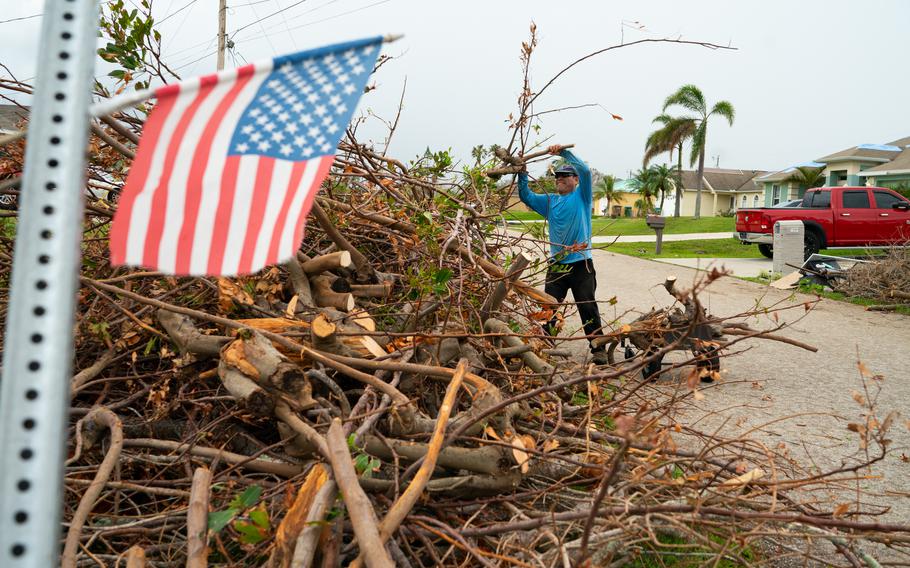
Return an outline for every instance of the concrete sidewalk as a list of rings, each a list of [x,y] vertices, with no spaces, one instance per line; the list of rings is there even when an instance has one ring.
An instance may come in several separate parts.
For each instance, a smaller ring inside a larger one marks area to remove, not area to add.
[[[713,239],[733,239],[735,233],[731,232],[713,233],[666,234],[663,237],[663,242]],[[651,234],[649,235],[637,235],[601,236],[596,235],[592,236],[592,240],[593,244],[600,244],[616,242],[620,243],[641,242],[656,242],[656,235]]]
[[[742,277],[755,277],[764,272],[771,272],[773,265],[773,260],[765,258],[654,258],[658,262],[702,270],[710,270],[714,268],[722,268],[731,271],[733,276]]]

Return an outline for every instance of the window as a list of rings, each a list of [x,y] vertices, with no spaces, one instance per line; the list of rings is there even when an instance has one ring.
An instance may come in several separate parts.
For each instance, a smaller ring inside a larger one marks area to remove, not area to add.
[[[831,180],[830,185],[835,186],[841,186],[846,185],[848,176],[846,169],[841,171],[834,171],[830,172]]]
[[[903,200],[896,196],[890,193],[882,191],[873,191],[873,192],[877,209],[891,209],[894,203],[904,202]]]
[[[865,209],[870,208],[869,196],[867,191],[863,190],[864,191],[845,191],[843,194],[843,207],[849,209]]]
[[[830,201],[831,193],[828,191],[813,191],[807,193],[804,197],[804,207],[821,208],[830,208]]]
[[[759,195],[755,195],[754,197],[753,195],[753,207],[758,207],[759,205],[759,199],[760,199]]]
[[[777,205],[780,201],[780,192],[781,188],[780,185],[774,184],[776,185],[772,185],[772,201],[771,205]]]
[[[743,208],[747,207],[747,196],[745,195],[743,195],[741,201],[741,208]]]

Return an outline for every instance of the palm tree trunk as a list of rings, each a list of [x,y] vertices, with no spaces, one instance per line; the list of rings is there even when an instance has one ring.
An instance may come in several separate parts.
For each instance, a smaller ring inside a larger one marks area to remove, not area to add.
[[[681,141],[678,145],[678,150],[677,155],[678,159],[676,197],[674,211],[674,217],[680,217],[681,203],[683,198],[682,175],[682,156],[683,144]]]
[[[706,144],[704,144],[701,149],[699,156],[696,185],[696,200],[694,217],[696,220],[700,218],[702,186],[703,186],[703,178],[705,154],[705,148]]]

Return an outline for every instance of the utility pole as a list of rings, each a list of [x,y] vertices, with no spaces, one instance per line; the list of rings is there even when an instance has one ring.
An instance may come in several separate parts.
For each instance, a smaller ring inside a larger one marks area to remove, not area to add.
[[[219,4],[218,21],[219,25],[218,40],[218,47],[217,70],[219,71],[224,70],[226,42],[226,0],[219,0]]]

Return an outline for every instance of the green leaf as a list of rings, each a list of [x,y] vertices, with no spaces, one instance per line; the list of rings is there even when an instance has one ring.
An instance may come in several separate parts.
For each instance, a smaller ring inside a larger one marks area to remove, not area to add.
[[[148,356],[154,349],[156,345],[157,341],[157,337],[152,337],[147,343],[145,347],[143,355]]]
[[[243,493],[236,497],[231,501],[230,506],[237,509],[244,510],[253,507],[259,500],[263,489],[257,485],[253,485],[245,490]]]
[[[444,268],[439,270],[434,274],[433,279],[435,283],[440,284],[444,284],[450,280],[453,274],[452,270],[448,268]]]
[[[254,524],[267,531],[269,530],[270,526],[269,516],[264,507],[264,503],[261,503],[260,506],[250,512],[249,516]]]
[[[236,509],[230,508],[223,511],[213,512],[208,515],[208,526],[209,530],[218,533],[237,516],[238,510]]]
[[[367,469],[369,465],[369,456],[365,454],[358,454],[355,458],[354,463],[354,467],[358,474],[364,473]]]
[[[241,534],[239,541],[245,544],[257,544],[268,538],[268,533],[259,527],[245,521],[238,521],[234,523],[234,528]]]
[[[682,469],[677,465],[674,465],[674,468],[672,472],[672,477],[673,479],[677,479],[683,477],[684,473]]]

